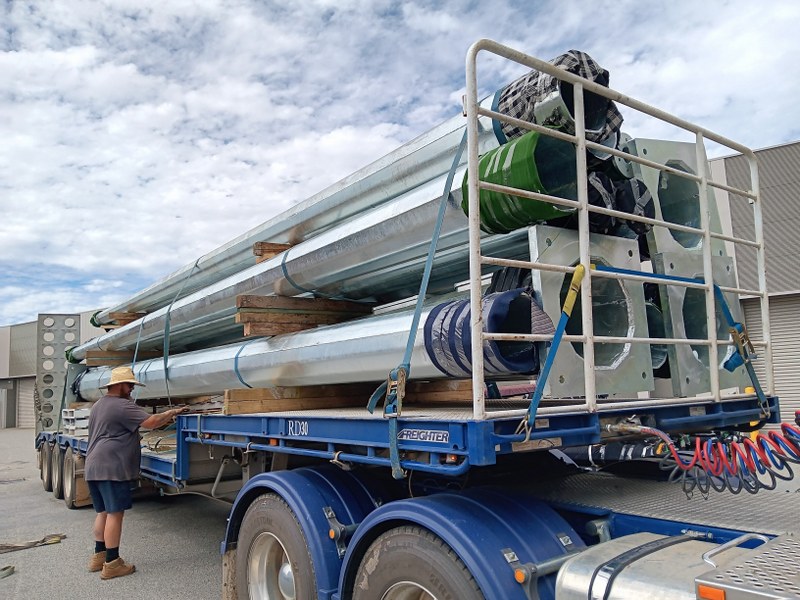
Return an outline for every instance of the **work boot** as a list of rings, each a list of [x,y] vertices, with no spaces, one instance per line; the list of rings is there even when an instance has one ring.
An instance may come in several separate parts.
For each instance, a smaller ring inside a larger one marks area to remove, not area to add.
[[[102,570],[105,560],[105,551],[101,551],[96,553],[92,555],[88,564],[88,570],[91,572],[97,572]]]
[[[129,575],[135,571],[135,565],[130,565],[125,563],[122,558],[118,558],[110,562],[104,562],[100,578],[104,580]]]

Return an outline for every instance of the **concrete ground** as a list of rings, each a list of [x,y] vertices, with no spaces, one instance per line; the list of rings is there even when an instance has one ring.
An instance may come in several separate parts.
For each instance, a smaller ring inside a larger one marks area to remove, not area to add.
[[[91,507],[68,511],[63,501],[44,491],[39,477],[34,446],[34,432],[30,429],[0,429],[0,544],[16,543],[39,539],[49,534],[67,534],[60,543],[0,554],[0,568],[13,564],[15,573],[0,580],[0,598],[8,600],[130,598],[145,600],[221,598],[221,560],[219,549],[224,533],[229,507],[222,503],[196,496],[147,499],[136,501],[132,510],[126,512],[121,545],[121,557],[136,565],[137,572],[129,576],[107,581],[99,580],[99,573],[88,573],[86,563],[93,550],[92,525],[95,513]]]
[[[121,548],[123,559],[137,566],[137,572],[130,576],[108,581],[99,580],[99,574],[86,571],[86,563],[93,550],[91,529],[95,513],[91,507],[68,511],[64,503],[43,490],[36,462],[33,429],[0,429],[0,545],[40,539],[49,534],[63,533],[68,537],[59,543],[0,554],[0,568],[13,564],[16,573],[0,580],[0,597],[4,600],[26,600],[72,598],[87,600],[113,597],[146,600],[201,600],[221,597],[221,561],[219,546],[224,534],[229,507],[225,504],[197,496],[146,499],[136,501],[132,510],[126,513]],[[789,482],[780,482],[777,493],[800,494],[800,477]]]

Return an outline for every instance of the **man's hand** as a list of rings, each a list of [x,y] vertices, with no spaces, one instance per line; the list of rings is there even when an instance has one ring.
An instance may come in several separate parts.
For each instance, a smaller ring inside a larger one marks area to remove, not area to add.
[[[141,427],[145,429],[156,429],[161,427],[172,421],[180,413],[188,411],[189,407],[183,406],[185,407],[176,408],[152,415],[141,424]]]

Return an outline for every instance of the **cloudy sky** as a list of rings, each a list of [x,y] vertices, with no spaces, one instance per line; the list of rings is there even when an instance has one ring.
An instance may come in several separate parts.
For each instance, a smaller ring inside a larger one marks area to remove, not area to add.
[[[0,326],[31,320],[40,312],[74,312],[110,306],[333,183],[460,111],[465,53],[471,42],[486,36],[546,60],[573,47],[585,51],[611,72],[611,87],[758,149],[800,139],[797,97],[800,90],[800,3],[791,0],[678,2],[536,0],[446,1],[344,0],[262,1],[250,0],[0,0]],[[520,76],[521,68],[491,64],[480,83],[487,93]]]

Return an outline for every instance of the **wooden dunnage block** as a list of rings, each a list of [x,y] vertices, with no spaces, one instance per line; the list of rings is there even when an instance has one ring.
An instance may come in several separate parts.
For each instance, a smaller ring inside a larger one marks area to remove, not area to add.
[[[371,313],[371,306],[349,301],[312,298],[304,298],[269,296],[241,295],[237,297],[237,311],[235,322],[244,325],[244,336],[270,336],[300,331],[322,325],[328,325],[346,321]]]

